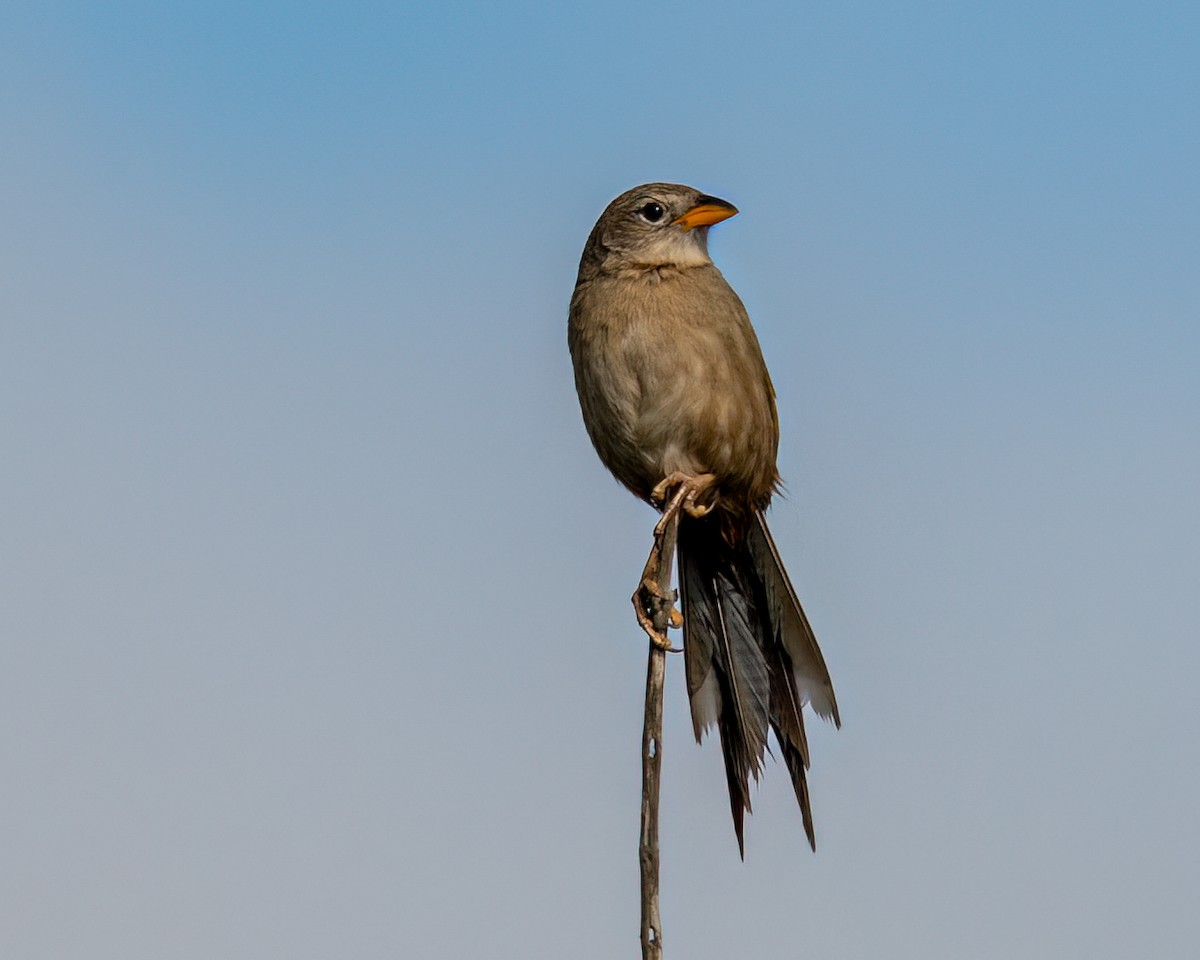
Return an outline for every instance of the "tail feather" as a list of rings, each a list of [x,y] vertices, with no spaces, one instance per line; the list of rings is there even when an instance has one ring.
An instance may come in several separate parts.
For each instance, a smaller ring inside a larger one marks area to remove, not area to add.
[[[733,820],[740,851],[744,856],[743,815],[751,810],[749,780],[760,776],[769,728],[774,731],[795,790],[809,842],[816,849],[806,776],[809,754],[801,707],[808,700],[820,714],[839,722],[831,684],[816,641],[781,564],[764,521],[758,515],[741,543],[731,543],[715,518],[682,518],[679,531],[678,558],[684,621],[685,666],[694,727],[698,740],[710,725],[717,725],[724,757]]]
[[[784,760],[789,772],[800,809],[805,832],[811,848],[815,853],[816,847],[815,833],[809,793],[806,780],[807,762],[799,750],[779,737],[781,743]],[[779,730],[776,726],[776,734],[779,736]]]
[[[800,697],[800,704],[807,702],[821,718],[832,721],[840,729],[840,717],[829,673],[814,633],[787,574],[765,521],[765,517],[760,513],[756,517],[747,537],[747,542],[766,592],[770,620],[792,663],[795,685]]]
[[[678,553],[684,616],[685,655],[694,723],[698,738],[711,723],[716,722],[724,756],[733,817],[740,850],[744,849],[743,812],[750,810],[749,779],[760,775],[770,719],[770,671],[758,638],[761,626],[761,597],[744,557],[730,559],[715,523],[687,518],[680,525]]]
[[[792,781],[807,838],[814,853],[816,848],[815,834],[809,793],[806,780],[806,772],[810,763],[810,758],[800,699],[794,682],[794,673],[787,654],[780,645],[776,644],[779,654],[779,668],[773,673],[772,714],[774,732]]]

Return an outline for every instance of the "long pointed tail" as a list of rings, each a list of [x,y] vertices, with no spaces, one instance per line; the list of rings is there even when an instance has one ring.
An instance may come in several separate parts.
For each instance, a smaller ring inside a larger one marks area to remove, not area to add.
[[[716,723],[724,755],[731,809],[740,852],[744,855],[744,814],[750,810],[749,780],[760,776],[769,727],[774,731],[792,780],[810,844],[816,846],[805,774],[809,759],[801,707],[809,701],[818,714],[840,723],[831,683],[816,640],[779,559],[763,517],[757,516],[744,536],[732,543],[716,517],[681,519],[678,546],[679,572],[684,620],[685,663],[694,728],[698,741],[709,726]]]

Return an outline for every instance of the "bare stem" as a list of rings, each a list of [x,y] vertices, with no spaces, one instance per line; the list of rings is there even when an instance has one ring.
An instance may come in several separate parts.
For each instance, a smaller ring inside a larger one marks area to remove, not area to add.
[[[659,904],[659,848],[658,839],[663,700],[666,650],[650,633],[642,746],[642,793],[639,855],[641,882],[641,947],[643,960],[662,960],[662,937]],[[655,632],[661,637],[666,637],[672,604],[670,587],[679,515],[675,512],[664,526],[661,522],[655,532],[655,543],[650,555],[654,564],[653,580],[661,589],[650,610]]]

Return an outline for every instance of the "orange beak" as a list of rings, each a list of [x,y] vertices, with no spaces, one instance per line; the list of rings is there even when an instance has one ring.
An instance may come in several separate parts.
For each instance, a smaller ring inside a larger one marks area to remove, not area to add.
[[[710,196],[702,196],[698,203],[673,221],[686,231],[697,227],[708,226],[718,223],[735,215],[739,212],[737,208],[726,201]]]

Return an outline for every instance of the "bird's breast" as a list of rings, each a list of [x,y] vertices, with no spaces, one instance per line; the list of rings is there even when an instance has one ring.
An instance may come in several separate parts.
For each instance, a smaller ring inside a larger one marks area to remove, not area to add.
[[[757,341],[740,300],[713,267],[638,277],[599,278],[577,291],[571,311],[570,339],[584,419],[597,451],[619,480],[643,498],[662,477],[672,472],[716,474],[724,495],[748,499],[764,507],[777,481],[775,461],[778,440],[773,393]]]

